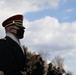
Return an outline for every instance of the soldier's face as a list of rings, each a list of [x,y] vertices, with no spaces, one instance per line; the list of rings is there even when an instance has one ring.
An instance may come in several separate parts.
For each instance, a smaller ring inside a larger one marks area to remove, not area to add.
[[[37,59],[40,59],[41,57],[39,55]]]
[[[24,28],[16,26],[12,28],[15,30],[14,33],[19,39],[22,39],[24,36]]]

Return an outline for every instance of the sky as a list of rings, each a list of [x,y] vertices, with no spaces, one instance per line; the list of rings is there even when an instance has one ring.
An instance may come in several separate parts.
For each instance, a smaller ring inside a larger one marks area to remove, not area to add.
[[[9,17],[18,14],[22,14],[24,16],[23,25],[26,27],[24,37],[21,41],[22,45],[24,45],[29,48],[27,49],[32,52],[38,52],[42,51],[49,54],[48,55],[47,60],[51,60],[50,61],[56,56],[59,56],[63,58],[64,58],[64,67],[66,70],[67,71],[73,72],[73,75],[76,75],[76,0],[0,0],[0,38],[6,37],[5,36],[5,31],[3,27],[2,26],[2,22]]]

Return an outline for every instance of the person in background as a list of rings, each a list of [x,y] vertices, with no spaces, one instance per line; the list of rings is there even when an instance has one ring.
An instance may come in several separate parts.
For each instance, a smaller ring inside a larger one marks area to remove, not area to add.
[[[24,50],[22,46],[21,47],[20,38],[21,40],[24,36],[24,33],[25,29],[24,31],[25,27],[23,25],[23,15],[19,14],[12,16],[8,18],[4,21],[3,20],[2,26],[5,28],[5,32],[6,34],[4,38],[0,39],[0,71],[2,75],[24,75],[25,70],[26,66],[26,55],[24,54]]]
[[[55,72],[53,68],[53,65],[54,64],[50,63],[48,65],[48,70],[46,75],[55,75]]]
[[[42,55],[36,55],[36,59],[33,69],[32,75],[44,75],[44,62],[41,56]]]

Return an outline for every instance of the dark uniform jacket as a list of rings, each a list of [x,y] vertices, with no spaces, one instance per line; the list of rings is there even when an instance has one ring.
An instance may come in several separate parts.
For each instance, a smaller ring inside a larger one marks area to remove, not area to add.
[[[6,36],[5,38],[0,40],[0,70],[2,70],[3,71],[5,75],[24,75],[19,71],[23,71],[25,66],[26,66],[26,57],[23,53],[21,47],[13,40],[9,37]]]
[[[50,67],[48,69],[47,75],[56,75],[54,70]]]
[[[40,61],[36,61],[34,66],[33,75],[43,75],[44,73],[44,68],[41,62]]]

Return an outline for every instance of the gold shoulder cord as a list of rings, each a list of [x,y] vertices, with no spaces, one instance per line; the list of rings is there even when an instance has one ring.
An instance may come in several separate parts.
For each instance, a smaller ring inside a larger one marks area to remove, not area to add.
[[[0,38],[0,40],[6,40],[6,38]]]

